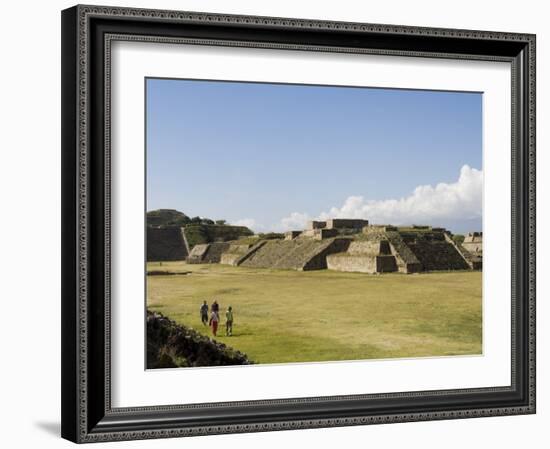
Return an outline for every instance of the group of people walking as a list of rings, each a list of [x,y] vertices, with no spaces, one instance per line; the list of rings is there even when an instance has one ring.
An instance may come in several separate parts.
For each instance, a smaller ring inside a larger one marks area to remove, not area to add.
[[[220,320],[219,310],[219,306],[218,301],[214,300],[210,308],[210,317],[209,314],[209,307],[206,300],[200,308],[201,321],[205,327],[208,324],[211,328],[213,336],[216,336]],[[228,306],[227,310],[225,314],[226,318],[226,336],[232,336],[233,324],[233,315],[232,306]]]

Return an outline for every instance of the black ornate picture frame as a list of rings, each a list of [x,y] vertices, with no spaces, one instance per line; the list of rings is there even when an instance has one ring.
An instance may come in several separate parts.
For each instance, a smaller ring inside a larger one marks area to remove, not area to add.
[[[263,17],[226,15],[79,5],[62,11],[62,436],[76,443],[106,441],[371,424],[535,413],[535,35],[525,34]],[[511,63],[512,133],[512,235],[511,386],[500,387],[303,398],[130,408],[113,408],[111,404],[110,349],[111,323],[110,272],[110,182],[110,45],[115,40],[132,40],[161,43],[187,43],[272,49],[407,56],[471,60],[505,61]]]

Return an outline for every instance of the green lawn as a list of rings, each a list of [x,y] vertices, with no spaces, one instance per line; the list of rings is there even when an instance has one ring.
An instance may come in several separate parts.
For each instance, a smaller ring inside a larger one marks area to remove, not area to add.
[[[210,305],[215,298],[220,303],[222,320],[217,339],[245,353],[256,363],[271,363],[476,354],[481,354],[481,304],[482,272],[448,272],[407,275],[399,274],[370,275],[358,273],[345,273],[326,270],[307,272],[245,268],[220,265],[190,265],[180,262],[148,263],[148,271],[188,272],[188,274],[147,276],[148,309],[160,312],[174,320],[210,336],[209,329],[200,323],[199,308],[204,299]],[[225,309],[232,304],[234,312],[234,334],[231,338],[224,335]]]

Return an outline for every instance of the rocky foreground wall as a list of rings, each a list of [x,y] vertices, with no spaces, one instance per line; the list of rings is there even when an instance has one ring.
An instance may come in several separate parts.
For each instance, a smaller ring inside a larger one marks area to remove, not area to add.
[[[200,334],[194,330],[178,324],[159,313],[147,310],[147,369],[164,368],[213,366],[247,365],[252,363],[245,354],[228,346]]]

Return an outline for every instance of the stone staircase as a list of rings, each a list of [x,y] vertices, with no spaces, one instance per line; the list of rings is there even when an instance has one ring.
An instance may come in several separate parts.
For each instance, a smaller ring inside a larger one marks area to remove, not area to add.
[[[239,265],[247,267],[285,269],[304,270],[313,270],[326,268],[326,255],[334,253],[344,251],[349,243],[348,239],[333,238],[324,240],[302,239],[296,239],[288,241],[276,240],[271,240],[266,242],[244,261]]]
[[[230,243],[224,242],[215,242],[209,244],[206,253],[204,254],[202,263],[220,263],[222,255],[230,246]]]
[[[462,270],[470,269],[469,265],[454,245],[447,241],[443,233],[425,234],[418,233],[413,236],[402,236],[404,242],[422,265],[424,271]]]
[[[388,231],[385,235],[390,245],[391,253],[395,256],[397,265],[398,271],[404,273],[414,273],[422,271],[423,267],[419,260],[411,250],[405,243],[397,231]]]
[[[446,241],[453,245],[458,252],[463,258],[470,268],[474,270],[482,270],[482,255],[472,253],[465,248],[460,243],[456,242],[447,234],[445,234]]]

